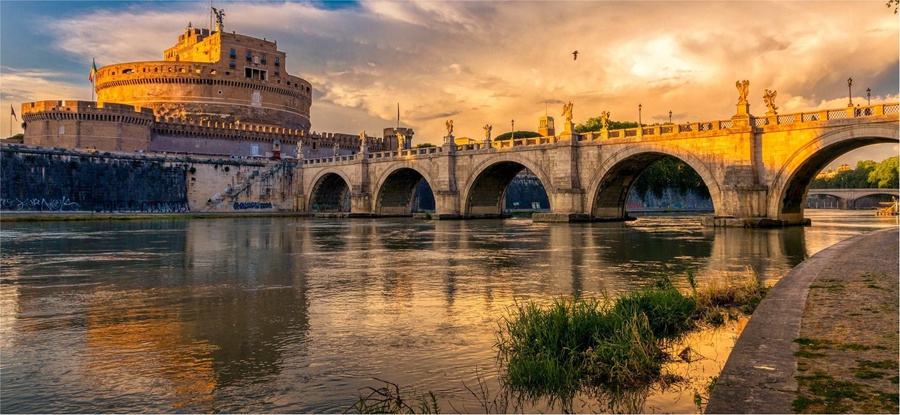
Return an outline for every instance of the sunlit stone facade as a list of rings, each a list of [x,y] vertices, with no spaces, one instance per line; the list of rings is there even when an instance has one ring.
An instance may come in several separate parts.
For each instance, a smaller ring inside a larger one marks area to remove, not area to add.
[[[99,68],[96,81],[97,98],[98,104],[119,103],[152,109],[160,121],[176,121],[202,124],[207,122],[230,123],[248,123],[308,131],[310,126],[311,87],[309,82],[286,72],[286,54],[278,50],[276,42],[233,33],[225,33],[189,27],[179,36],[177,44],[165,51],[163,61],[132,62],[109,65]]]
[[[179,36],[176,45],[164,51],[162,61],[129,62],[104,66],[98,69],[95,82],[97,101],[53,100],[23,103],[21,112],[24,123],[24,143],[28,145],[110,151],[136,151],[169,152],[227,156],[298,156],[297,146],[302,143],[302,156],[308,158],[355,154],[361,150],[359,135],[310,131],[311,84],[286,72],[286,53],[278,51],[276,42],[219,30],[218,25],[216,30],[189,27]],[[366,141],[367,151],[395,150],[398,145],[397,131],[390,129],[390,135],[383,138],[369,137]],[[413,131],[404,127],[401,131],[407,149],[411,144]]]

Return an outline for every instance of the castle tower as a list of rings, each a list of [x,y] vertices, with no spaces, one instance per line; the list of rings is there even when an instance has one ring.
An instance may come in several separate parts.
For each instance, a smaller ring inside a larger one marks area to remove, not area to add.
[[[555,136],[555,130],[554,121],[553,117],[545,115],[539,119],[539,124],[538,133],[545,137],[551,136]]]
[[[390,128],[384,128],[383,133],[383,137],[387,144],[389,150],[404,150],[412,148],[412,137],[414,133],[413,129],[404,127],[396,128],[388,127]],[[401,143],[397,136],[398,132],[403,138],[404,143]]]

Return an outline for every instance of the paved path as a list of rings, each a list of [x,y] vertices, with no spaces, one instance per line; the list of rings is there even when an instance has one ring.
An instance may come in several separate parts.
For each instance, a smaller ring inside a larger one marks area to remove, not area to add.
[[[803,361],[802,372],[798,372],[798,359],[794,354],[801,350],[797,341],[804,327],[803,336],[810,336],[809,331],[822,329],[814,319],[822,319],[824,315],[832,316],[832,322],[842,320],[844,315],[858,315],[859,310],[868,308],[880,309],[886,306],[875,296],[858,295],[853,301],[839,301],[849,293],[842,290],[842,282],[849,284],[855,279],[867,278],[875,274],[882,275],[879,285],[896,288],[900,273],[898,269],[898,250],[900,239],[898,228],[894,227],[850,238],[820,252],[798,265],[775,285],[757,309],[738,340],[718,380],[705,413],[792,413],[794,401],[799,397],[797,376],[810,374],[815,370]],[[870,341],[886,343],[872,346],[897,353],[897,312],[886,311],[882,316],[887,316],[888,322],[876,322],[872,319],[864,320],[861,327],[854,328]],[[845,365],[834,370],[848,372],[835,374],[834,378],[854,378],[853,366]],[[832,299],[827,309],[811,313],[814,305],[828,297]],[[825,333],[821,331],[813,334],[818,338],[848,335],[839,332]],[[887,304],[888,308],[897,309],[898,298],[894,296]],[[854,350],[828,350],[834,356]],[[809,294],[811,286],[816,289],[813,302]],[[837,338],[832,344],[840,345],[843,339]],[[840,287],[836,289],[818,289]]]

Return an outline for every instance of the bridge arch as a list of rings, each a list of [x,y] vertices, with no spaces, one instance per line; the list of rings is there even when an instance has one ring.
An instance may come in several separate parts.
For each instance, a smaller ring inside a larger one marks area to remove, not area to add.
[[[770,189],[771,195],[767,209],[777,219],[799,224],[804,219],[803,211],[810,185],[817,174],[833,160],[850,151],[873,144],[899,142],[900,136],[896,123],[883,123],[885,124],[849,126],[824,133],[809,142],[790,155],[775,176]]]
[[[701,178],[708,189],[715,213],[719,215],[722,204],[722,192],[718,182],[710,169],[697,157],[685,150],[675,146],[645,145],[637,144],[628,146],[610,155],[600,166],[592,177],[586,190],[591,197],[586,203],[592,219],[623,219],[627,216],[625,206],[628,195],[636,180],[644,170],[654,163],[667,156],[675,158],[690,166]]]
[[[501,154],[483,161],[472,169],[472,173],[465,182],[461,208],[463,216],[499,216],[503,214],[505,192],[512,181],[522,170],[527,169],[534,173],[550,197],[550,182],[549,177],[540,166],[524,157],[508,154]],[[551,199],[551,210],[553,208]]]
[[[321,172],[316,175],[312,181],[312,186],[309,193],[309,199],[308,210],[315,212],[350,212],[351,208],[351,181],[341,171],[329,169]]]
[[[423,180],[433,189],[433,179],[428,171],[417,168],[410,163],[403,163],[387,170],[376,179],[375,184],[376,190],[374,212],[381,215],[407,215],[413,212],[414,195],[419,185]]]

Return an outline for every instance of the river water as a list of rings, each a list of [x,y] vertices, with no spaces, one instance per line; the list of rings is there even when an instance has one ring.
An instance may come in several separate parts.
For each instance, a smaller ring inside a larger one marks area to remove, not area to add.
[[[527,402],[518,407],[485,408],[467,388],[488,387],[491,398],[499,392],[495,344],[498,321],[516,301],[549,302],[553,297],[613,295],[651,284],[657,275],[672,275],[677,285],[688,285],[682,276],[689,270],[700,280],[749,273],[771,285],[808,256],[853,235],[898,224],[896,218],[878,218],[870,211],[806,210],[813,227],[761,230],[701,228],[696,218],[681,216],[644,217],[630,223],[536,224],[526,219],[467,221],[419,221],[411,219],[370,219],[232,218],[193,220],[4,223],[0,232],[2,271],[0,278],[0,387],[2,412],[344,412],[366,388],[386,385],[375,378],[399,384],[406,395],[434,391],[444,412],[484,412],[488,410],[560,411],[544,402]],[[645,412],[694,412],[693,392],[702,382],[684,386],[655,387],[634,400],[626,410]],[[692,341],[708,360],[694,376],[702,380],[717,375],[740,327],[739,323],[698,334]],[[605,404],[584,396],[575,411],[603,411]]]

